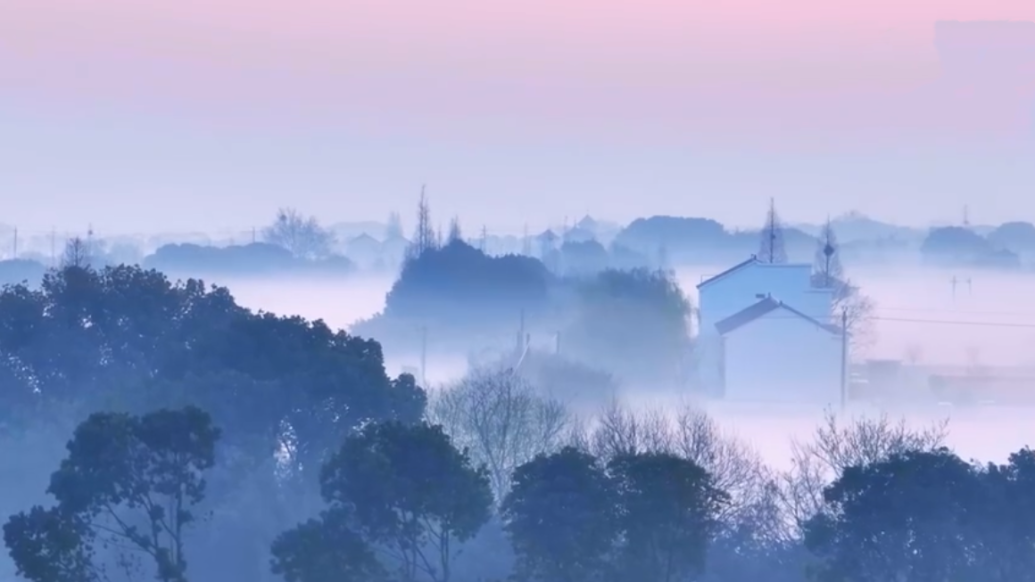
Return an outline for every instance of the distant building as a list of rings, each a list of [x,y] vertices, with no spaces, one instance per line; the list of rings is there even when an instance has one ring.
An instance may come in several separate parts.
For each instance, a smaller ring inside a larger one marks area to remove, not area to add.
[[[812,267],[808,264],[769,264],[752,257],[723,272],[704,280],[698,285],[699,301],[697,356],[699,381],[706,392],[717,397],[740,400],[835,403],[840,398],[842,348],[839,328],[831,323],[832,299],[831,289],[816,289],[812,284]]]
[[[370,269],[379,264],[382,260],[382,243],[368,234],[364,233],[355,237],[348,241],[346,251],[346,256],[363,269]]]

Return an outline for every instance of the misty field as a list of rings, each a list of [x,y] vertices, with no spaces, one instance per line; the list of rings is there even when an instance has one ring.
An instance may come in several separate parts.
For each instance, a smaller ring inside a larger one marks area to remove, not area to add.
[[[875,340],[866,357],[900,359],[910,355],[928,366],[961,366],[975,363],[997,366],[1035,366],[1035,305],[1031,304],[1035,275],[891,268],[850,271],[853,280],[876,302]],[[228,286],[242,305],[281,314],[296,314],[311,319],[323,318],[332,327],[345,327],[380,310],[392,282],[388,277],[345,281],[311,280],[219,281]],[[1035,410],[998,408],[963,409],[934,408],[919,410],[891,410],[890,415],[907,418],[911,423],[924,424],[950,418],[950,442],[964,458],[1001,459],[1020,443],[1032,443],[1035,431],[1031,418]],[[791,438],[807,438],[822,419],[823,410],[798,407],[773,408],[713,403],[706,405],[725,428],[752,443],[770,462],[778,465],[787,459]],[[452,357],[428,359],[428,381],[442,383],[463,373],[466,361],[462,353]],[[681,394],[647,400],[632,387],[618,397],[640,408],[669,407],[684,400]],[[696,299],[695,285],[705,276],[720,272],[724,267],[683,269],[677,274],[681,285],[692,299]],[[391,374],[416,363],[411,357],[401,360],[388,353],[385,358]],[[873,410],[854,408],[848,414],[876,414]],[[954,298],[952,277],[956,279]]]

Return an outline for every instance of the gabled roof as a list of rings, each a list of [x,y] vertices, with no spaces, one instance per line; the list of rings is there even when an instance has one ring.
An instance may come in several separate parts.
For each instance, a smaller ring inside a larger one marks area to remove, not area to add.
[[[729,275],[746,267],[754,264],[758,262],[757,256],[751,254],[750,258],[716,275],[710,277],[700,282],[696,287],[699,289]]]
[[[380,241],[371,235],[364,232],[354,237],[349,240],[349,244],[360,243],[368,243],[372,242],[376,244],[380,244]]]
[[[841,334],[840,328],[834,325],[824,323],[793,308],[771,297],[766,297],[758,302],[716,323],[715,327],[720,334],[724,335],[752,322],[767,314],[779,309],[783,310],[792,316],[799,318],[815,325],[833,334]]]

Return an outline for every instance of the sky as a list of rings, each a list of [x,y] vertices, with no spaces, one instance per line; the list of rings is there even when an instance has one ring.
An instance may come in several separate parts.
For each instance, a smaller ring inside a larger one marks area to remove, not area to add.
[[[399,209],[407,225],[422,184],[426,184],[432,211],[445,225],[454,214],[465,224],[503,230],[542,227],[586,214],[618,221],[654,214],[708,216],[738,227],[760,223],[771,196],[787,221],[816,221],[851,210],[898,223],[917,224],[959,219],[966,204],[975,223],[1035,218],[1035,28],[935,33],[938,21],[1035,21],[1035,4],[1027,0],[782,0],[593,0],[301,0],[287,1],[187,0],[164,3],[123,0],[0,0],[0,221],[28,232],[87,228],[103,232],[238,231],[267,222],[278,207],[289,206],[328,222],[380,219]]]

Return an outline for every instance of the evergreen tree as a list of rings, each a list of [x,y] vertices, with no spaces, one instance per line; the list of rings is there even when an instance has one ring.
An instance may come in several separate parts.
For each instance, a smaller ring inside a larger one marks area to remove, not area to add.
[[[782,224],[776,211],[773,199],[770,199],[770,207],[767,214],[766,223],[760,234],[760,248],[757,257],[760,261],[773,264],[781,264],[787,262],[787,258],[784,240],[784,234]]]
[[[414,236],[407,250],[407,259],[415,259],[423,255],[426,251],[433,250],[438,247],[439,238],[431,224],[430,219],[430,211],[424,187],[422,185],[421,196],[418,206],[417,219],[417,223]]]
[[[844,283],[844,270],[840,258],[840,248],[829,218],[818,237],[813,267],[813,282],[816,287],[830,288]]]

